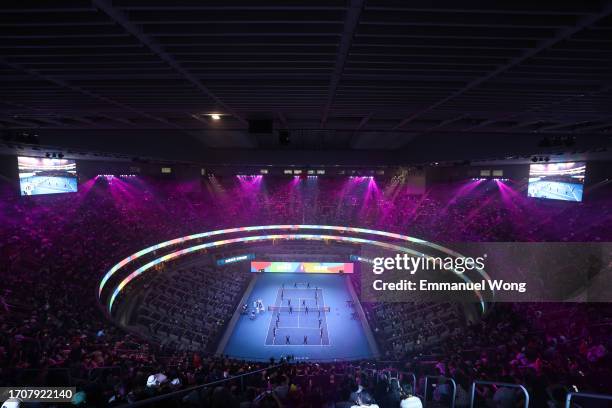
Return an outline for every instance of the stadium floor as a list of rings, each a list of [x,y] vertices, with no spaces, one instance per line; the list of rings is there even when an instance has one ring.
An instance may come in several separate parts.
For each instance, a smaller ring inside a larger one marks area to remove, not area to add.
[[[248,304],[251,309],[254,302],[261,298],[266,311],[258,314],[253,321],[249,315],[241,315],[224,350],[224,354],[238,358],[246,358],[258,360],[267,360],[272,357],[277,358],[291,354],[298,359],[316,361],[368,359],[373,356],[362,325],[360,321],[351,317],[355,309],[347,305],[347,301],[352,300],[346,276],[336,275],[276,273],[265,273],[258,276],[257,281],[248,297]],[[322,312],[320,329],[317,306],[329,306],[329,312]],[[295,308],[290,315],[288,309],[288,301],[290,297]],[[283,305],[283,311],[271,311],[268,306],[276,306]],[[304,309],[304,302],[311,305],[307,315]],[[290,344],[286,345],[286,336],[290,336]],[[317,300],[313,299],[317,287]],[[305,345],[304,336],[309,336]],[[272,333],[277,326],[276,336]],[[276,326],[277,315],[280,321]]]

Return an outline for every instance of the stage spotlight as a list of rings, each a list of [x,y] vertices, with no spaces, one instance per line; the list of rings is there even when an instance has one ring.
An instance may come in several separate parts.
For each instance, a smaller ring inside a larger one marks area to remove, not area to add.
[[[214,113],[212,114],[210,114],[211,119],[217,121],[221,119],[221,115]]]

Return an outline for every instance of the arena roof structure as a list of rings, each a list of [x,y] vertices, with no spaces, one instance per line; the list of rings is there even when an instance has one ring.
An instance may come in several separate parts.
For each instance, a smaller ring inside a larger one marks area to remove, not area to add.
[[[43,2],[28,0],[0,4],[0,126],[7,132],[35,132],[43,143],[104,148],[104,141],[91,142],[82,139],[102,139],[114,144],[117,132],[134,137],[171,136],[183,144],[188,140],[203,149],[272,149],[276,148],[357,150],[406,149],[425,143],[436,144],[439,135],[457,140],[499,140],[506,137],[538,143],[573,142],[574,138],[608,137],[612,128],[612,51],[608,45],[612,28],[612,7],[611,3],[469,2],[406,2],[394,0],[312,0],[251,2],[242,0],[216,1],[108,0]],[[248,133],[249,119],[272,120],[276,130],[289,130],[287,135]]]

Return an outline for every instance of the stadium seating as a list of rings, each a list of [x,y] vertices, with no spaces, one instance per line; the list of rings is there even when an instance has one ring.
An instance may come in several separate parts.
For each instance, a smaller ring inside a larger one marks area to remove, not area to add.
[[[100,277],[120,259],[144,247],[179,236],[229,226],[290,223],[324,223],[384,229],[435,240],[502,240],[609,241],[611,229],[593,219],[607,219],[611,211],[605,200],[594,196],[590,203],[569,207],[556,203],[548,204],[547,212],[563,219],[564,223],[542,222],[542,214],[520,198],[510,205],[502,201],[495,190],[488,190],[452,201],[448,192],[434,190],[426,196],[398,195],[378,197],[377,208],[392,208],[383,214],[360,199],[337,199],[343,180],[321,180],[319,193],[302,197],[309,206],[290,206],[294,197],[280,188],[286,181],[270,179],[261,200],[227,199],[231,196],[239,197],[239,186],[227,178],[222,197],[207,190],[188,196],[174,192],[169,186],[147,179],[147,189],[133,189],[130,198],[114,195],[108,185],[98,184],[73,196],[41,196],[27,202],[6,196],[0,204],[5,225],[1,232],[0,263],[4,272],[0,301],[0,322],[4,335],[0,340],[1,384],[48,384],[69,381],[87,393],[90,400],[128,402],[223,378],[224,371],[233,375],[261,368],[267,364],[231,360],[209,354],[244,290],[247,275],[229,266],[221,270],[211,262],[169,269],[157,276],[141,300],[130,332],[107,321],[94,294]],[[418,394],[423,397],[425,375],[454,377],[463,394],[475,379],[525,384],[536,407],[576,386],[580,391],[605,392],[610,374],[609,306],[517,304],[496,306],[482,321],[467,323],[458,307],[448,304],[415,305],[409,304],[363,305],[387,362],[359,362],[317,365],[303,362],[279,371],[280,388],[285,374],[302,380],[284,401],[308,401],[312,407],[324,402],[345,400],[358,373],[375,366],[416,374]],[[259,376],[250,389],[208,388],[202,399],[223,391],[239,401],[245,401],[268,387]],[[160,372],[182,383],[153,390],[145,387],[147,376]],[[378,400],[388,397],[376,385],[373,373],[363,380]],[[348,373],[332,387],[320,385],[338,371]],[[484,385],[476,397],[484,401],[496,398]],[[292,250],[304,255],[311,250],[296,243]],[[233,255],[230,250],[217,256]],[[279,251],[275,256],[289,256]]]

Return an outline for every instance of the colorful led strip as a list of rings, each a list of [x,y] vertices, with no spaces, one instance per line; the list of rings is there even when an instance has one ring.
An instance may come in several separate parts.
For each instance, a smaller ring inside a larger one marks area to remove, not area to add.
[[[255,226],[234,228],[217,230],[185,236],[160,243],[137,252],[124,259],[115,265],[105,274],[100,283],[98,296],[100,297],[103,289],[110,278],[120,269],[132,261],[159,249],[196,239],[231,233],[271,230],[328,230],[340,232],[347,232],[376,235],[416,243],[438,250],[449,255],[457,257],[462,255],[445,247],[420,239],[400,234],[377,230],[353,227],[345,227],[325,225],[268,225],[266,226]],[[484,277],[488,278],[484,271],[478,270]]]
[[[310,240],[323,241],[328,240],[371,245],[408,253],[415,256],[429,256],[420,252],[401,246],[379,241],[355,237],[349,237],[330,235],[306,234],[278,234],[274,235],[268,235],[241,237],[211,242],[193,246],[170,253],[151,261],[137,269],[121,281],[114,291],[109,301],[108,309],[110,313],[117,297],[124,287],[135,278],[156,265],[193,252],[209,248],[222,246],[235,243],[241,243],[261,241],[266,241],[278,239],[291,240]],[[480,293],[476,292],[484,313],[484,301]],[[469,278],[463,274],[458,274],[465,282],[472,282]]]

